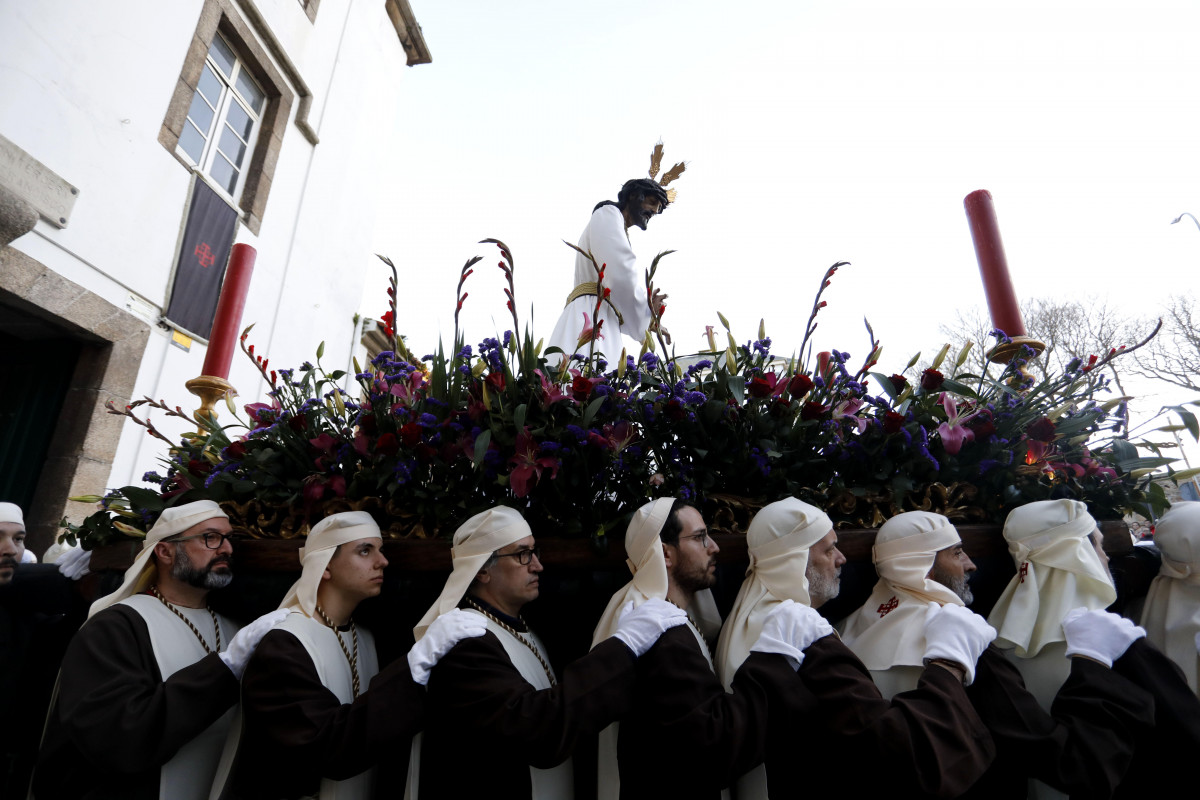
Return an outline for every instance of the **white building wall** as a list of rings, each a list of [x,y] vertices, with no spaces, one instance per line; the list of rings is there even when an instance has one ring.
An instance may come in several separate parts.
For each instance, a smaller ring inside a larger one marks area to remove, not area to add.
[[[120,308],[129,308],[131,294],[152,306],[156,315],[165,306],[191,180],[189,171],[158,142],[158,135],[203,6],[202,0],[124,0],[115,4],[77,0],[0,0],[0,132],[80,190],[67,228],[59,230],[43,221],[12,245]],[[312,146],[293,122],[300,103],[293,104],[259,233],[240,225],[235,240],[255,246],[258,257],[242,324],[256,323],[250,338],[276,368],[314,359],[318,342],[326,341],[324,362],[330,370],[346,367],[366,271],[384,268],[371,253],[373,210],[379,191],[398,191],[397,114],[407,59],[380,0],[325,0],[313,25],[295,0],[246,0],[233,4],[248,16],[261,16],[313,93],[308,119],[320,140]],[[188,353],[170,344],[170,332],[155,327],[142,360],[135,391],[193,410],[199,401],[185,390],[183,382],[200,374],[206,347],[196,342]],[[139,482],[143,472],[155,468],[164,448],[132,423],[125,424],[108,483],[110,487]],[[235,353],[230,379],[241,394],[240,403],[262,400],[267,387],[243,355]],[[186,428],[155,416],[159,428],[176,436]]]

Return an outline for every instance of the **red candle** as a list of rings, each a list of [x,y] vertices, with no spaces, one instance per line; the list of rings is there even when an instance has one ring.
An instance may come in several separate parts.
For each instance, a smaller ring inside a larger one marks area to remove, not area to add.
[[[256,257],[256,250],[248,244],[234,244],[220,293],[208,348],[202,370],[202,375],[228,379],[233,353],[238,339],[241,320]]]
[[[965,197],[964,203],[971,233],[993,325],[1010,337],[1025,336],[1026,332],[1012,284],[998,227],[992,197],[987,190],[976,190]]]

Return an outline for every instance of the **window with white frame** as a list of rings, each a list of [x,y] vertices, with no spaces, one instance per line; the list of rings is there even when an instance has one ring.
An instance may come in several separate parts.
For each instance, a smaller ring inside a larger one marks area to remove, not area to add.
[[[207,175],[236,202],[243,184],[245,170],[257,133],[267,96],[223,37],[218,33],[213,39],[178,140],[177,153]]]

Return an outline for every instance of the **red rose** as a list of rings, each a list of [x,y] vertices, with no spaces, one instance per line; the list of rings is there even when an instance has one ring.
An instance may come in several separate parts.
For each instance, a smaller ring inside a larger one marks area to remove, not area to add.
[[[225,450],[224,455],[228,458],[240,460],[246,455],[247,449],[245,443],[242,441],[233,441]]]
[[[828,409],[824,405],[811,401],[803,405],[801,412],[801,420],[814,420],[822,418]]]
[[[207,461],[202,461],[193,459],[188,461],[188,471],[193,474],[198,475],[207,475],[212,469],[212,464]]]
[[[422,428],[417,422],[411,422],[402,426],[400,430],[401,441],[403,442],[404,446],[410,448],[414,447],[421,442],[422,434]]]
[[[755,376],[749,381],[748,389],[751,396],[758,398],[764,398],[770,396],[772,392],[772,387],[766,380],[759,376]]]
[[[298,432],[304,432],[307,428],[307,420],[305,416],[297,414],[289,417],[288,422],[289,427]]]
[[[792,395],[793,399],[799,399],[808,394],[812,389],[814,384],[811,378],[804,374],[798,373],[792,377],[787,386],[787,391]]]
[[[400,447],[400,443],[396,436],[389,432],[381,435],[376,443],[375,449],[376,453],[387,456],[393,455],[397,453]]]
[[[896,433],[900,431],[905,421],[905,415],[889,411],[885,413],[882,425],[885,433],[890,434]]]
[[[364,414],[358,421],[359,427],[362,432],[369,434],[375,433],[377,429],[377,421],[374,414]]]
[[[485,382],[495,391],[503,391],[506,384],[503,372],[491,372],[485,377]]]
[[[932,392],[940,389],[945,379],[943,374],[937,370],[930,368],[922,372],[921,381],[921,388],[928,392]]]
[[[908,379],[902,375],[896,374],[892,374],[889,378],[896,394],[900,393],[908,386]]]
[[[571,386],[571,390],[572,394],[577,401],[583,402],[587,400],[591,394],[593,386],[593,381],[581,375],[574,377]]]
[[[665,408],[665,412],[669,419],[675,421],[679,421],[684,419],[686,415],[683,405],[678,398],[672,398],[667,404]]]
[[[1033,423],[1028,427],[1026,432],[1028,437],[1033,440],[1047,443],[1053,441],[1056,435],[1054,422],[1047,417],[1043,417]]]

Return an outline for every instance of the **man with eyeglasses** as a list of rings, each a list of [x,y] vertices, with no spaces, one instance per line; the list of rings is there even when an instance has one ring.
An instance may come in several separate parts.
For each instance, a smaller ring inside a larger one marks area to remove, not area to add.
[[[660,600],[624,611],[612,635],[564,670],[560,679],[551,668],[544,645],[519,616],[525,605],[538,597],[542,566],[531,529],[517,510],[499,506],[470,518],[454,535],[452,553],[454,569],[439,598],[414,629],[418,648],[440,618],[460,608],[484,621],[486,634],[461,641],[439,660],[432,658],[411,666],[429,668],[427,724],[410,776],[419,762],[419,795],[421,799],[473,797],[556,799],[575,796],[571,755],[578,736],[599,731],[628,710],[633,687],[635,662],[665,630],[685,623],[684,612]],[[464,736],[474,745],[465,757]]]
[[[239,632],[236,624],[208,607],[209,591],[227,586],[232,579],[231,525],[217,504],[206,499],[165,509],[147,534],[118,591],[94,601],[87,621],[74,637],[63,660],[56,701],[51,708],[33,787],[37,798],[167,798],[183,800],[207,798],[238,697],[239,679],[251,652],[265,633],[287,615],[284,611],[262,618]]]

